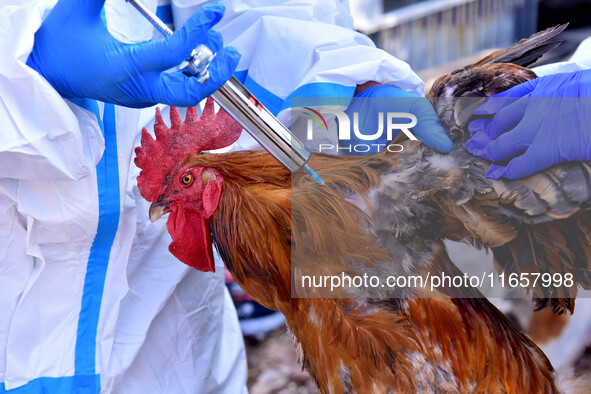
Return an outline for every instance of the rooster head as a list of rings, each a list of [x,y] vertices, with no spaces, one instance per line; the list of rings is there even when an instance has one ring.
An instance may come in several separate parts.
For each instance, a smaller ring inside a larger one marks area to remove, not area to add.
[[[175,106],[170,108],[171,128],[166,127],[158,108],[154,128],[155,140],[145,128],[142,131],[141,146],[136,149],[135,164],[142,170],[137,180],[139,190],[143,198],[152,202],[149,213],[152,222],[170,212],[167,223],[168,231],[173,240],[169,247],[170,252],[182,262],[201,271],[215,271],[209,225],[209,220],[217,208],[222,189],[223,178],[216,169],[192,166],[189,159],[205,150],[219,149],[228,146],[237,140],[242,130],[241,126],[237,123],[222,109],[215,113],[212,99],[208,99],[201,117],[197,117],[196,108],[188,108],[186,118],[182,121]]]

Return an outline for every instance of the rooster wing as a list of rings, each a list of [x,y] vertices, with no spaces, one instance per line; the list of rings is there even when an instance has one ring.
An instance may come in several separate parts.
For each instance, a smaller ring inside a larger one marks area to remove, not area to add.
[[[451,239],[467,238],[474,242],[491,248],[499,268],[507,273],[543,273],[564,275],[568,273],[573,274],[573,286],[549,287],[538,286],[531,288],[539,308],[550,306],[556,312],[573,311],[578,284],[587,289],[591,286],[591,217],[588,208],[591,201],[591,163],[577,162],[561,164],[519,180],[502,179],[496,180],[485,179],[483,175],[491,164],[486,160],[472,156],[463,148],[470,135],[467,127],[475,107],[482,103],[482,98],[491,96],[537,76],[534,72],[523,67],[532,63],[544,53],[560,43],[550,40],[565,29],[565,24],[538,33],[505,50],[495,52],[479,61],[442,77],[434,83],[429,95],[444,125],[455,143],[455,148],[449,157],[457,168],[458,188],[454,190],[440,191],[433,196],[439,206],[452,218],[461,222],[465,231],[458,231],[457,226],[452,226],[444,235]]]

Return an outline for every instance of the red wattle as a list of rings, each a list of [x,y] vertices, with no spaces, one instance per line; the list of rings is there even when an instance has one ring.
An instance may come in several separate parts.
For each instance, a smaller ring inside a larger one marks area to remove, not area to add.
[[[167,224],[168,231],[174,241],[169,246],[170,252],[182,262],[200,271],[207,272],[211,271],[215,273],[215,268],[213,255],[211,234],[209,229],[208,222],[199,212],[191,210],[180,210],[173,208],[168,219]]]

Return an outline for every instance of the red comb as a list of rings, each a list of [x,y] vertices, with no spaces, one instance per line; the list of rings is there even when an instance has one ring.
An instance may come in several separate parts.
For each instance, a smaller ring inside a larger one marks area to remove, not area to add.
[[[175,107],[170,107],[171,128],[167,128],[157,107],[156,112],[156,119],[154,127],[155,141],[144,127],[142,131],[141,146],[136,148],[135,164],[142,170],[137,180],[141,195],[148,201],[155,201],[161,194],[167,178],[173,168],[182,162],[190,154],[196,155],[205,150],[219,149],[230,145],[238,139],[243,128],[221,108],[216,115],[214,109],[213,100],[208,97],[201,117],[197,117],[196,108],[192,107],[187,109],[186,119],[182,121]]]

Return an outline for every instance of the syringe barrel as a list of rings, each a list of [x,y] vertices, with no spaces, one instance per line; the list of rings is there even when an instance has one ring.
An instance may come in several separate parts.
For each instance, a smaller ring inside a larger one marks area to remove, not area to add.
[[[268,151],[290,171],[296,171],[303,167],[310,157],[310,153],[305,146],[256,99],[236,78],[232,76],[219,90],[212,94],[213,99],[223,108],[244,128],[258,141],[260,145]]]

